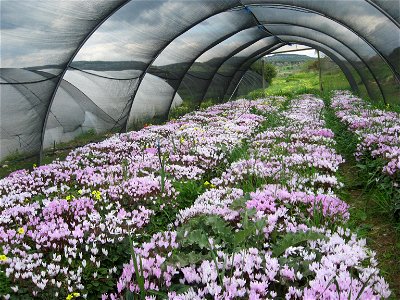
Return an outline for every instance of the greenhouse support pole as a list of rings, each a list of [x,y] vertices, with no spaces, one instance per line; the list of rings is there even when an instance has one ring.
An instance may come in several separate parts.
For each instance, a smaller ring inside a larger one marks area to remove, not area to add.
[[[272,44],[257,50],[248,57],[245,61],[241,62],[239,66],[237,66],[231,76],[228,76],[231,78],[229,82],[227,82],[224,88],[223,96],[223,99],[225,99],[229,93],[230,89],[230,87],[235,85],[234,80],[237,73],[243,68],[244,68],[246,72],[254,62],[258,60],[262,56],[271,51],[273,51],[279,48],[285,44],[281,44],[278,40],[277,44]],[[238,76],[238,80],[242,77],[240,76],[242,75]]]
[[[320,53],[318,49],[317,52],[318,61],[319,75],[319,79],[320,91],[323,92],[322,77],[321,62],[320,57]]]
[[[231,101],[232,98],[239,86],[244,77],[244,75],[243,75],[236,86],[229,99],[228,102]]]
[[[43,158],[45,132],[52,105],[54,101],[57,91],[61,84],[64,77],[72,62],[80,50],[87,41],[99,27],[121,8],[132,0],[124,0],[113,8],[107,14],[103,16],[103,18],[98,20],[97,24],[94,24],[90,31],[86,33],[86,35],[82,38],[72,54],[70,56],[68,60],[64,65],[64,68],[60,74],[55,77],[57,81],[50,97],[49,102],[47,106],[44,119],[42,125],[40,140],[40,146],[38,158],[38,165],[40,166],[42,162]]]
[[[262,64],[262,87],[264,92],[265,88],[265,79],[264,81],[265,76],[264,71],[265,73],[264,69],[265,65],[264,57],[261,58]]]
[[[207,84],[203,91],[201,98],[200,105],[205,99],[210,86],[218,71],[221,66],[229,59],[241,51],[252,45],[253,43],[257,42],[262,39],[266,37],[265,36],[261,36],[252,41],[250,41],[242,45],[233,51],[216,66],[214,71]]]

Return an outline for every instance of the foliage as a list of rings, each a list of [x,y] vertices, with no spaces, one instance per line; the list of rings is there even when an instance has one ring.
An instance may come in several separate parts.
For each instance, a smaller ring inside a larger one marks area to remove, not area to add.
[[[55,143],[55,148],[47,149],[44,150],[43,164],[47,164],[52,162],[54,160],[58,159],[60,160],[65,158],[71,150],[79,146],[98,141],[102,140],[109,136],[111,132],[101,133],[97,133],[92,129],[91,129],[77,136],[72,140],[68,142]],[[13,154],[11,154],[5,158],[0,162],[0,179],[5,177],[10,174],[10,173],[20,169],[31,169],[38,164],[38,159],[36,155],[31,155],[28,153],[22,153],[16,152]]]
[[[83,265],[81,259],[71,259],[67,266],[73,269],[83,268],[82,293],[89,298],[112,292],[113,296],[128,299],[174,298],[191,299],[197,296],[205,298],[249,298],[251,293],[264,297],[300,297],[319,298],[322,287],[337,292],[387,296],[386,283],[379,277],[372,256],[360,240],[341,228],[348,215],[348,205],[332,194],[341,187],[335,176],[336,166],[343,161],[335,152],[332,132],[325,128],[322,114],[324,103],[319,99],[308,95],[291,101],[278,97],[255,101],[240,101],[227,105],[218,106],[191,114],[167,125],[150,127],[141,132],[115,136],[110,140],[75,151],[68,161],[76,160],[69,170],[75,168],[78,176],[66,179],[71,188],[49,195],[48,177],[33,177],[41,184],[30,186],[38,195],[28,200],[29,204],[39,207],[55,201],[52,197],[65,199],[62,203],[67,210],[59,219],[68,223],[75,215],[67,209],[75,205],[88,204],[92,211],[75,213],[86,220],[82,223],[79,218],[76,224],[86,224],[96,220],[116,221],[116,228],[109,230],[119,238],[109,243],[110,233],[97,245],[73,239],[86,259],[94,257],[94,261]],[[100,237],[109,224],[105,222],[87,226],[90,231],[82,236]],[[348,249],[351,259],[341,262],[342,248]],[[24,236],[17,236],[20,240],[14,245],[21,246],[25,244]],[[34,175],[27,173],[22,176],[39,176],[42,169],[35,170]],[[26,201],[21,197],[16,200],[22,208]],[[45,284],[49,298],[54,291]],[[323,272],[334,273],[334,279],[328,278]],[[133,219],[129,223],[125,216],[131,212]],[[142,205],[144,213],[140,216],[138,210]],[[17,233],[26,229],[17,225]],[[9,264],[6,257],[0,264]],[[89,199],[79,199],[84,193]],[[28,228],[34,232],[35,223]]]
[[[274,256],[281,256],[289,247],[293,247],[297,246],[301,244],[305,244],[308,241],[318,240],[319,239],[326,240],[326,236],[322,234],[310,231],[306,232],[288,233],[284,235],[283,235],[281,239],[279,239],[277,243],[272,247],[272,252]]]
[[[344,75],[339,68],[332,68],[331,70],[323,72],[322,77],[323,92],[320,91],[318,72],[318,60],[310,60],[303,63],[300,68],[294,70],[288,74],[283,74],[273,79],[270,86],[265,91],[261,90],[257,90],[250,92],[246,97],[250,99],[256,99],[271,95],[280,96],[285,96],[292,98],[302,94],[309,93],[324,96],[329,95],[330,91],[341,89],[350,89],[349,83]]]
[[[277,71],[276,67],[273,64],[266,62],[264,64],[264,78],[266,82],[271,83],[273,78],[275,78],[277,75]],[[250,68],[252,70],[262,76],[263,74],[263,69],[262,71],[263,65],[263,64],[261,60],[258,60],[252,64]]]

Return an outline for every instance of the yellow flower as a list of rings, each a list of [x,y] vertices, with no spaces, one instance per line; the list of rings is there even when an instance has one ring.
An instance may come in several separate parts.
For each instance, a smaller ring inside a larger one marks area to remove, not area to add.
[[[92,191],[92,193],[91,193],[94,197],[96,200],[100,200],[101,198],[101,192],[99,191]]]
[[[180,139],[180,143],[183,143],[185,140],[182,136]]]
[[[211,183],[210,188],[215,188],[216,187],[213,183],[212,185]]]
[[[206,187],[210,185],[210,182],[209,181],[205,181],[204,183],[204,187],[205,185]]]
[[[81,293],[75,292],[72,293],[67,295],[66,300],[72,300],[72,299],[80,296],[80,294]]]
[[[24,234],[25,231],[24,228],[20,227],[21,228],[18,228],[17,232],[20,234]]]
[[[36,168],[38,166],[35,164],[33,164],[33,167]]]
[[[66,198],[67,201],[70,201],[72,197],[70,196],[72,195],[67,195]]]
[[[78,194],[82,195],[83,193],[84,192],[80,189],[79,191],[78,189]]]
[[[0,255],[0,261],[6,261],[7,260],[7,256],[5,255]]]

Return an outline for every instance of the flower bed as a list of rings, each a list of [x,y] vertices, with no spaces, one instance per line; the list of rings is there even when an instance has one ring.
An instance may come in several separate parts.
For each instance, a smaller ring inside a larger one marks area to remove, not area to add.
[[[360,170],[365,178],[365,183],[368,188],[377,190],[376,195],[382,211],[391,214],[400,222],[400,114],[395,112],[374,108],[369,104],[361,99],[347,92],[338,91],[332,98],[332,106],[338,119],[356,136],[358,141],[355,156]]]
[[[325,128],[320,114],[324,106],[322,100],[307,95],[292,101],[288,110],[278,114],[281,123],[251,138],[251,146],[247,157],[232,163],[221,176],[211,180],[210,189],[200,196],[192,206],[179,212],[175,223],[170,225],[170,231],[154,234],[150,241],[134,248],[131,261],[124,265],[122,274],[117,283],[117,293],[103,295],[103,299],[118,299],[133,293],[148,299],[164,298],[173,299],[335,299],[374,299],[387,298],[390,294],[388,285],[380,275],[373,252],[366,248],[365,242],[343,227],[349,216],[348,205],[335,196],[341,185],[335,175],[338,165],[344,161],[334,150],[333,132]]]
[[[0,181],[0,277],[0,291],[5,299],[54,298],[90,298],[117,299],[137,295],[143,299],[264,299],[268,298],[305,299],[372,299],[387,298],[390,294],[388,285],[379,274],[373,252],[366,247],[365,242],[344,227],[349,216],[348,205],[336,196],[342,185],[335,174],[343,158],[334,151],[334,135],[325,125],[321,112],[324,106],[322,100],[307,95],[292,101],[287,109],[281,108],[285,99],[279,97],[253,101],[240,100],[193,113],[164,125],[147,127],[137,132],[115,135],[105,141],[76,149],[64,160],[36,168],[32,171],[21,170]],[[170,223],[167,230],[149,234],[148,228],[165,216]],[[201,191],[196,199],[183,205],[181,194],[189,190]]]
[[[67,298],[94,296],[115,289],[114,284],[124,262],[129,261],[129,235],[145,235],[148,224],[180,206],[177,201],[179,192],[176,188],[177,183],[184,184],[197,180],[202,184],[205,177],[217,167],[226,164],[229,153],[245,139],[250,137],[264,120],[262,116],[250,113],[251,108],[261,109],[265,113],[277,110],[263,100],[250,102],[242,100],[217,106],[187,115],[177,121],[158,126],[149,126],[137,132],[115,135],[105,141],[74,149],[64,161],[56,161],[48,165],[37,167],[32,171],[23,170],[15,172],[0,181],[0,293],[5,299],[19,297],[25,299],[32,297]]]
[[[357,147],[356,158],[360,160],[369,155],[373,158],[382,158],[385,162],[382,171],[391,176],[396,177],[400,172],[400,114],[394,112],[377,109],[372,108],[368,103],[348,92],[338,91],[332,98],[332,106],[336,112],[336,116],[347,125],[347,127],[357,135],[359,139],[359,143]]]

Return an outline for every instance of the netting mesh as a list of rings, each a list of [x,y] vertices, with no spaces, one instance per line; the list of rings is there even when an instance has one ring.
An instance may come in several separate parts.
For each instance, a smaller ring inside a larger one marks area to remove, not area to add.
[[[238,70],[245,62],[261,53],[263,53],[267,51],[278,44],[279,44],[279,40],[275,37],[271,36],[262,39],[254,43],[248,47],[226,60],[220,67],[215,75],[213,80],[208,89],[205,98],[208,99],[213,99],[217,101],[223,101],[233,77]],[[248,68],[251,64],[246,67]]]
[[[261,75],[251,70],[247,70],[243,75],[239,83],[232,94],[229,96],[233,98],[232,99],[246,96],[247,95],[252,91],[263,88],[264,87],[268,87],[268,83],[265,80]]]
[[[39,155],[42,147],[57,141],[65,141],[89,129],[98,131],[120,130],[140,124],[165,119],[173,106],[184,103],[196,109],[206,98],[218,101],[242,94],[248,89],[255,88],[257,80],[248,69],[253,61],[276,48],[288,43],[308,45],[324,52],[340,67],[354,90],[364,91],[372,99],[399,104],[400,44],[399,6],[397,0],[316,1],[312,0],[264,0],[182,1],[178,0],[138,1],[107,0],[89,1],[78,0],[70,1],[39,0],[1,1],[1,51],[0,100],[1,110],[0,133],[0,159],[16,151]]]
[[[196,106],[199,106],[204,99],[206,91],[207,91],[217,71],[225,61],[250,45],[265,37],[265,32],[257,26],[242,30],[231,37],[213,47],[197,58],[186,74],[179,89],[178,93],[188,100]]]

